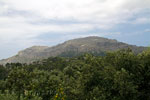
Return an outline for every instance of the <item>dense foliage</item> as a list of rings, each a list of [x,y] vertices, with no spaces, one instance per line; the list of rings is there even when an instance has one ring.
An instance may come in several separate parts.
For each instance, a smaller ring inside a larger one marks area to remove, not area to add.
[[[7,64],[4,66],[0,66],[0,100],[150,100],[150,51],[145,51],[140,54],[134,54],[131,50],[122,50],[114,52],[110,52],[103,56],[94,56],[90,54],[85,54],[81,56],[71,58],[55,57],[51,57],[51,58],[29,64],[22,64],[18,63],[12,64]]]

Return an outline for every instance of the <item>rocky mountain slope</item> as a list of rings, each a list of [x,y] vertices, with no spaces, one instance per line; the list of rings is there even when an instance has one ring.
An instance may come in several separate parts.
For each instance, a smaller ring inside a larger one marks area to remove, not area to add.
[[[19,52],[18,54],[14,56],[7,59],[4,59],[0,61],[0,64],[13,63],[19,62],[22,63],[30,63],[37,60],[43,59],[54,56],[60,56],[69,57],[78,55],[84,53],[89,52],[93,53],[100,54],[104,52],[111,51],[115,51],[115,50],[131,48],[135,53],[139,53],[146,49],[146,47],[139,47],[134,45],[130,45],[125,43],[119,42],[116,40],[109,39],[100,37],[92,36],[90,37],[80,38],[67,41],[63,43],[52,47],[42,46],[35,46],[31,47]]]

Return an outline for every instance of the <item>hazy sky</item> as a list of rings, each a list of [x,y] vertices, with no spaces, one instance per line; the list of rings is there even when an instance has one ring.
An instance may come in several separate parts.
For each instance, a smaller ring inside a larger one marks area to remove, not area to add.
[[[28,47],[35,45],[46,45],[50,46],[55,45],[69,39],[88,36],[99,36],[116,39],[119,41],[125,42],[131,44],[143,46],[150,46],[150,0],[0,0],[0,59],[9,57],[16,54],[19,51]]]

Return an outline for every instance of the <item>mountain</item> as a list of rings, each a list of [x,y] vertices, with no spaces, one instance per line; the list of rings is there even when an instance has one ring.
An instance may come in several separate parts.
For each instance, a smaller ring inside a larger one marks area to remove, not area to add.
[[[7,59],[4,59],[0,61],[0,64],[13,63],[19,62],[22,63],[30,63],[34,61],[40,60],[41,59],[45,59],[49,57],[61,56],[66,57],[70,57],[79,55],[83,53],[89,52],[95,54],[101,55],[108,51],[115,51],[115,50],[131,48],[135,53],[139,53],[146,49],[146,47],[142,47],[142,46],[139,47],[134,45],[130,45],[125,43],[119,42],[117,40],[109,39],[95,36],[91,36],[89,37],[81,38],[70,40],[52,47],[42,46],[35,46],[31,47],[19,52],[18,54],[14,56]]]

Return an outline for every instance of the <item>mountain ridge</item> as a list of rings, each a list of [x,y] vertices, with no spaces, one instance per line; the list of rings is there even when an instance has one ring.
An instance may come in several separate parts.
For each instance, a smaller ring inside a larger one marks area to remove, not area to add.
[[[23,63],[31,63],[38,60],[43,59],[45,59],[49,57],[63,56],[67,57],[67,55],[70,56],[75,56],[84,53],[88,52],[101,53],[109,51],[115,51],[117,50],[131,48],[135,53],[139,53],[146,49],[146,47],[141,46],[131,45],[121,42],[118,41],[114,39],[109,39],[101,37],[94,36],[90,36],[90,37],[79,38],[66,41],[63,43],[59,44],[55,46],[50,47],[46,46],[33,46],[24,50],[18,52],[18,54],[7,59],[0,60],[0,64],[13,63],[18,63],[16,62]]]

